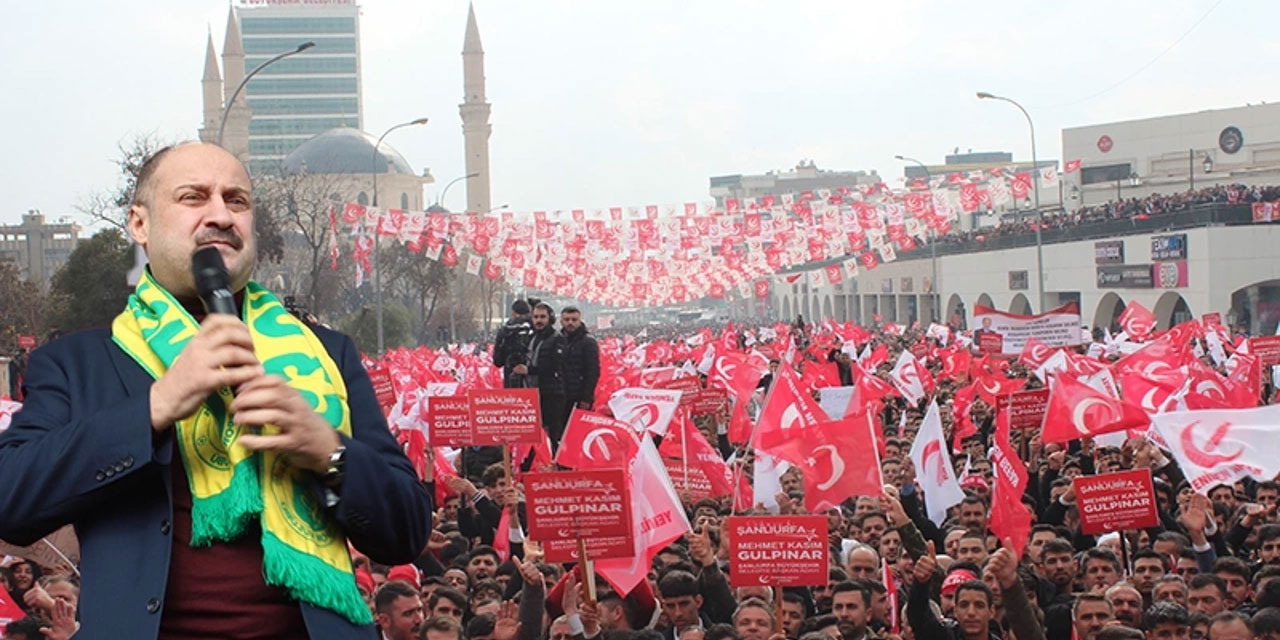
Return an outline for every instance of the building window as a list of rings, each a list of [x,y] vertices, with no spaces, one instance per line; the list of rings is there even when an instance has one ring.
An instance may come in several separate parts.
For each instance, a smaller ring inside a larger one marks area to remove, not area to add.
[[[260,54],[273,55],[294,49],[300,44],[299,37],[243,37],[242,42],[246,55]],[[316,46],[309,51],[312,53],[356,53],[356,39],[352,37],[317,37],[312,39],[316,42]]]
[[[407,193],[401,193],[400,200],[400,207],[403,211],[409,209],[409,199]]]
[[[355,19],[342,17],[316,17],[306,18],[262,17],[242,16],[241,21],[241,31],[243,35],[310,34],[332,33],[337,34],[350,34],[355,32]]]
[[[369,200],[367,194],[361,190],[357,197],[357,203],[364,206],[369,204]]]
[[[357,111],[357,98],[256,98],[251,97],[247,102],[255,117],[263,115],[327,114],[354,115]]]
[[[259,76],[294,74],[312,74],[321,73],[352,74],[357,73],[355,56],[347,56],[316,58],[310,58],[302,56],[277,61],[260,72]],[[271,58],[265,56],[261,57],[247,57],[245,63],[246,69],[252,69]]]
[[[302,77],[280,78],[256,78],[247,85],[247,90],[254,95],[291,94],[318,94],[325,93],[352,94],[356,92],[357,82],[354,76],[348,77]]]

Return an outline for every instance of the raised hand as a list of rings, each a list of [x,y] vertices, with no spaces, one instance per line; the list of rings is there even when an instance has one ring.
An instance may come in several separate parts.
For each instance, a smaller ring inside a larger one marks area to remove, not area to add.
[[[927,543],[927,553],[923,555],[915,561],[913,572],[913,578],[915,582],[921,584],[926,583],[931,580],[937,567],[937,562],[935,544],[931,539]]]
[[[714,547],[710,538],[708,529],[705,525],[700,532],[690,532],[686,534],[690,556],[704,567],[714,564],[716,560]]]
[[[518,619],[518,604],[511,599],[502,603],[496,617],[492,636],[494,640],[514,640],[517,636],[521,628],[521,624]]]
[[[50,616],[51,627],[46,627],[39,629],[46,639],[53,640],[69,640],[77,631],[74,607],[64,600],[55,600]]]
[[[879,499],[880,507],[881,511],[887,515],[892,526],[897,527],[909,522],[909,518],[897,496],[886,487]]]
[[[1012,588],[1017,580],[1017,573],[1018,561],[1011,549],[1013,543],[1009,538],[1002,541],[1003,546],[992,555],[988,561],[984,574],[994,577],[1003,590]]]
[[[514,558],[522,578],[526,586],[530,586],[535,585],[539,588],[545,588],[545,582],[542,574],[538,569],[535,562],[523,560],[519,558]]]
[[[198,332],[186,345],[172,365],[150,388],[150,416],[153,429],[163,431],[176,422],[193,415],[210,394],[223,387],[236,388],[264,375],[264,369],[254,354],[252,340],[248,327],[236,317],[222,314],[210,314],[201,324]]]

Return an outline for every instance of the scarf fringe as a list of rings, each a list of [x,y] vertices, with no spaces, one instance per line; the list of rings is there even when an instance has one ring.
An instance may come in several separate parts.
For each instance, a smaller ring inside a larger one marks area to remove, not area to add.
[[[257,522],[263,510],[263,503],[255,458],[248,458],[235,465],[229,486],[220,493],[203,498],[193,499],[191,543],[192,548],[207,547],[215,542],[232,541],[243,535],[250,525]]]
[[[303,553],[285,544],[269,532],[264,531],[262,541],[264,553],[264,575],[266,584],[284,588],[293,599],[335,612],[356,625],[369,625],[373,623],[372,614],[357,589],[353,573],[337,569],[315,556]]]

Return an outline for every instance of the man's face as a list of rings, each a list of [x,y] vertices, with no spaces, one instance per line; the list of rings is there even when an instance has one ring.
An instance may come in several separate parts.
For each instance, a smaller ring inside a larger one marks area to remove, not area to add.
[[[804,606],[800,603],[784,600],[782,604],[783,624],[784,630],[789,638],[798,638],[800,630],[804,620]]]
[[[875,580],[879,567],[874,554],[867,549],[862,548],[854,551],[849,555],[847,570],[851,579],[864,580]]]
[[[1134,562],[1133,580],[1134,586],[1141,592],[1146,593],[1150,591],[1155,581],[1165,573],[1163,565],[1159,559],[1153,558],[1140,558]]]
[[[1208,585],[1204,587],[1189,590],[1187,601],[1188,610],[1192,613],[1203,613],[1211,617],[1225,609],[1225,601],[1219,590],[1214,585]]]
[[[1252,640],[1254,636],[1245,625],[1244,623],[1238,620],[1230,620],[1211,624],[1208,636],[1209,640]]]
[[[952,531],[945,536],[944,543],[944,550],[946,554],[954,558],[957,554],[960,539],[964,535],[965,531]]]
[[[1272,538],[1262,543],[1259,548],[1259,558],[1266,564],[1275,564],[1280,562],[1280,538]]]
[[[1210,499],[1216,504],[1221,504],[1232,510],[1236,509],[1237,503],[1233,487],[1223,485],[1215,488],[1209,494]]]
[[[967,504],[962,504],[959,517],[960,524],[969,530],[981,533],[985,533],[986,525],[986,510],[984,505],[980,504]]]
[[[828,584],[812,587],[812,596],[814,600],[815,609],[820,612],[830,612],[832,604],[832,593],[835,582],[829,580]]]
[[[437,602],[430,612],[430,616],[445,616],[452,617],[460,622],[464,614],[464,610],[456,605],[451,599],[441,597]]]
[[[880,549],[881,556],[889,562],[895,562],[900,558],[901,544],[901,535],[895,530],[889,530],[880,536]]]
[[[535,329],[542,330],[550,325],[550,316],[548,312],[545,308],[535,308],[532,312],[532,323]]]
[[[1105,602],[1084,601],[1079,603],[1076,609],[1075,627],[1079,640],[1094,640],[1098,632],[1109,622],[1114,618],[1112,612]]]
[[[1190,629],[1189,625],[1173,623],[1162,623],[1145,632],[1148,640],[1188,640],[1190,636]]]
[[[548,633],[550,640],[569,640],[574,636],[570,625],[566,622],[557,620],[550,625]]]
[[[1042,560],[1042,572],[1046,578],[1053,582],[1060,590],[1065,587],[1069,588],[1076,575],[1076,566],[1071,554],[1062,552],[1043,553]]]
[[[128,226],[131,237],[146,250],[152,274],[161,285],[176,296],[191,297],[197,294],[190,267],[192,254],[201,246],[216,246],[226,264],[234,291],[247,284],[256,262],[256,241],[253,230],[253,212],[250,179],[241,163],[226,151],[209,144],[189,144],[175,147],[162,158],[154,173],[147,193],[140,194],[142,203],[130,208]]]
[[[781,484],[783,491],[789,493],[793,491],[802,490],[803,484],[803,476],[796,467],[791,467],[781,478]]]
[[[1046,531],[1042,531],[1033,533],[1027,547],[1027,555],[1031,562],[1039,564],[1040,560],[1040,553],[1042,548],[1047,541],[1057,537],[1054,533]]]
[[[874,511],[878,508],[878,502],[871,498],[862,495],[855,504],[854,517],[861,517],[865,514]]]
[[[443,514],[447,522],[448,521],[456,521],[459,508],[459,498],[456,497],[446,498],[443,509]]]
[[[873,546],[878,546],[881,535],[887,530],[887,523],[883,517],[869,517],[864,519],[861,532],[863,542]]]
[[[1180,549],[1178,543],[1170,540],[1157,540],[1152,545],[1152,549],[1163,556],[1173,558],[1180,556]]]
[[[497,565],[496,559],[492,556],[487,554],[480,554],[470,559],[466,568],[468,574],[473,582],[493,577],[496,571]]]
[[[1167,582],[1159,585],[1154,589],[1152,599],[1153,603],[1164,601],[1172,601],[1186,607],[1187,603],[1187,592],[1184,585],[1174,582]]]
[[[1236,608],[1241,604],[1249,601],[1253,595],[1250,592],[1250,585],[1248,580],[1241,576],[1230,573],[1220,571],[1215,574],[1226,583],[1227,588],[1226,607],[1232,609]]]
[[[1085,563],[1085,580],[1088,591],[1103,591],[1119,581],[1119,576],[1114,565],[1105,559],[1091,558]]]
[[[1268,488],[1266,489],[1259,489],[1256,494],[1256,502],[1264,506],[1270,506],[1275,505],[1280,497],[1280,493],[1273,489]]]
[[[394,600],[387,611],[378,614],[378,623],[389,640],[413,640],[416,636],[420,626],[424,619],[423,605],[419,596],[401,596]]]
[[[1141,618],[1143,611],[1143,601],[1141,596],[1135,589],[1118,589],[1107,596],[1107,600],[1112,604],[1114,618],[1124,624],[1136,628],[1141,627]]]
[[[734,627],[743,640],[766,640],[772,632],[772,624],[766,611],[758,607],[747,607],[739,612],[734,620]]]
[[[846,638],[859,638],[863,633],[870,617],[870,611],[861,591],[854,590],[836,593],[832,601],[832,612],[837,618],[842,636]]]
[[[694,625],[699,621],[699,611],[702,601],[702,595],[690,596],[686,595],[667,598],[662,598],[662,608],[668,619],[673,626],[682,627]]]
[[[888,594],[879,592],[873,590],[871,594],[871,620],[883,623],[887,623],[889,619],[889,606]]]
[[[443,577],[450,587],[465,594],[467,592],[469,581],[467,572],[454,568],[452,568],[445,572]]]
[[[560,322],[563,329],[566,333],[569,333],[577,330],[582,325],[581,314],[576,312],[566,312],[560,316]]]
[[[1199,568],[1195,559],[1191,558],[1179,557],[1175,570],[1176,574],[1184,578],[1184,580],[1189,580],[1194,576],[1199,574]]]
[[[986,637],[993,612],[991,605],[985,593],[975,589],[959,589],[956,593],[953,611],[953,617],[957,622],[966,636],[970,638]]]
[[[978,538],[962,538],[957,547],[957,551],[956,560],[963,562],[972,562],[980,567],[986,561],[988,554],[984,541]]]
[[[78,596],[74,587],[69,582],[60,580],[52,583],[45,587],[45,590],[52,599],[56,600],[60,600],[68,604],[74,609],[78,603]]]

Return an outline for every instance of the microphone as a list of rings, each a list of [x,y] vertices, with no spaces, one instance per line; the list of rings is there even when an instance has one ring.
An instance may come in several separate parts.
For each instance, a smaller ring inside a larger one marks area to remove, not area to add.
[[[228,272],[221,254],[216,246],[207,246],[193,253],[191,267],[195,285],[199,296],[205,306],[206,312],[211,314],[218,313],[239,316],[232,291]]]

